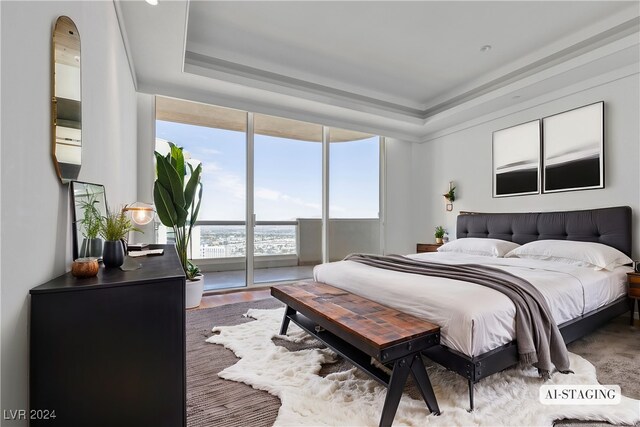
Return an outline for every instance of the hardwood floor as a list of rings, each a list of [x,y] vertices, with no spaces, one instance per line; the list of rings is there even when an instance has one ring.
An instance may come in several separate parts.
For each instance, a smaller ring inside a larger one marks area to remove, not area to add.
[[[230,304],[242,302],[255,301],[265,299],[270,297],[270,289],[268,287],[253,290],[235,291],[213,295],[205,295],[202,299],[200,306],[191,310],[205,309]]]

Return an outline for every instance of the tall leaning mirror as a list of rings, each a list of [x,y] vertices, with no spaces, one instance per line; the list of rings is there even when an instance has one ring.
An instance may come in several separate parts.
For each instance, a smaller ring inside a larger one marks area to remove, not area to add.
[[[77,179],[81,167],[82,153],[81,87],[81,54],[80,37],[76,25],[69,17],[62,16],[57,19],[53,32],[52,48],[52,153],[55,169],[60,179],[64,183]]]

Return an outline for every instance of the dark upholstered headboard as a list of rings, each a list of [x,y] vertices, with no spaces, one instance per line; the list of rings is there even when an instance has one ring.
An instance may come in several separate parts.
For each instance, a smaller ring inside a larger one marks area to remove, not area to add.
[[[528,213],[472,213],[462,214],[457,217],[457,225],[456,234],[457,238],[475,237],[480,238],[492,238],[511,241],[522,244],[537,240],[551,239],[596,242],[611,246],[630,256],[632,251],[631,208],[627,206],[575,211]]]

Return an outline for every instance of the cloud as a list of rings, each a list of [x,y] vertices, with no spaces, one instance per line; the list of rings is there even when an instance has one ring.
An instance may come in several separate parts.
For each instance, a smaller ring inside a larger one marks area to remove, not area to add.
[[[282,196],[282,194],[278,191],[265,188],[256,188],[255,190],[255,194],[256,198],[258,198],[268,200],[275,201],[279,200]]]
[[[256,198],[272,201],[288,202],[296,205],[318,210],[321,209],[321,204],[308,202],[296,197],[290,196],[279,191],[262,187],[255,188],[255,194]]]
[[[227,171],[214,162],[208,162],[203,164],[203,170],[202,179],[207,187],[214,189],[214,191],[224,192],[231,195],[234,199],[244,200],[246,189],[244,177],[242,177],[237,174]]]
[[[201,153],[211,155],[217,155],[222,154],[222,152],[218,150],[210,148],[200,148],[199,151]]]

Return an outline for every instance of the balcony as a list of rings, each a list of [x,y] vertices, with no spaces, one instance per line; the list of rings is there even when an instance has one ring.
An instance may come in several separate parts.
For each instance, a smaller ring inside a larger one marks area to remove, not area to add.
[[[293,221],[258,221],[255,228],[254,239],[254,284],[262,284],[293,281],[311,278],[314,265],[322,263],[322,223],[320,219],[299,218]],[[210,291],[244,286],[246,271],[246,236],[245,223],[241,221],[205,221],[197,221],[193,230],[190,256],[205,274],[205,290]],[[329,223],[329,256],[331,261],[340,260],[350,253],[357,252],[376,253],[380,252],[380,223],[378,219],[331,219]]]

